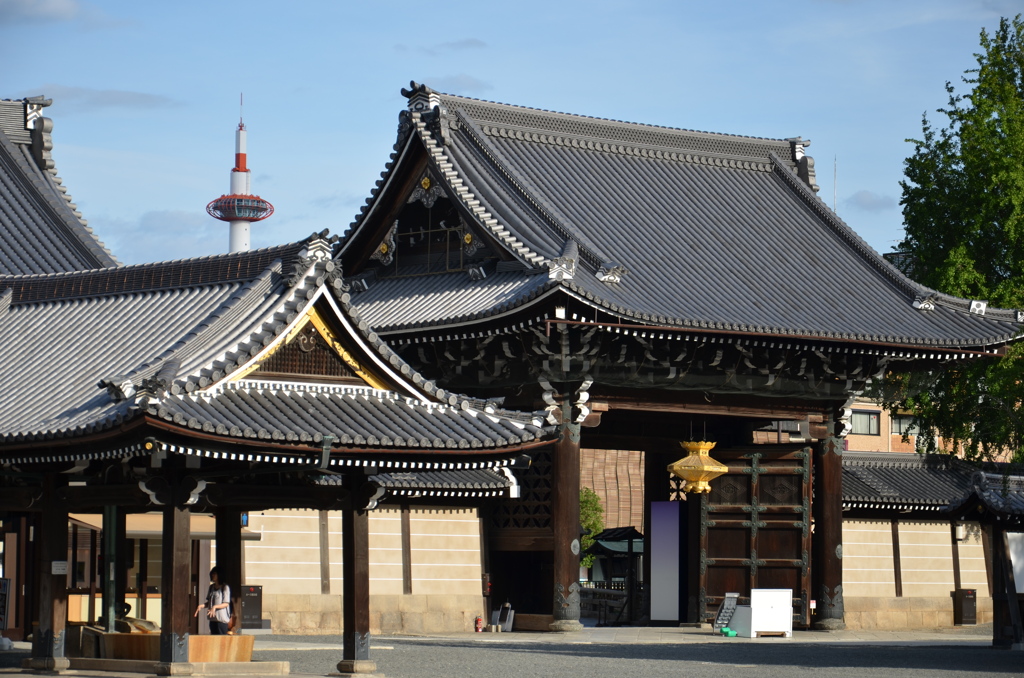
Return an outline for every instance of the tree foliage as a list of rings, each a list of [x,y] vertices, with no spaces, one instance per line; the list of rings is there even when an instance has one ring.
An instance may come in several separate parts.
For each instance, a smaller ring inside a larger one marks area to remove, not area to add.
[[[907,140],[915,145],[914,154],[905,161],[905,180],[901,182],[905,238],[896,248],[910,255],[908,272],[916,281],[945,293],[967,298],[987,300],[993,307],[1024,308],[1024,25],[1019,14],[1015,19],[1003,18],[993,35],[982,30],[976,68],[967,71],[961,80],[970,90],[962,95],[947,81],[948,105],[936,111],[945,118],[945,125],[937,127],[924,115],[922,138]],[[893,375],[885,382],[885,401],[890,408],[908,407],[914,413],[924,435],[919,437],[935,452],[935,434],[943,437],[946,452],[963,452],[967,457],[988,458],[1005,450],[1020,458],[1024,429],[1019,410],[1024,396],[1024,376],[1021,365],[1024,351],[1018,344],[999,360],[967,361],[930,377],[918,374]]]
[[[604,511],[598,494],[591,488],[583,486],[580,491],[580,525],[590,533],[581,536],[581,553],[586,553],[581,558],[581,566],[588,568],[593,565],[594,556],[585,552],[594,544],[594,539],[604,528]]]

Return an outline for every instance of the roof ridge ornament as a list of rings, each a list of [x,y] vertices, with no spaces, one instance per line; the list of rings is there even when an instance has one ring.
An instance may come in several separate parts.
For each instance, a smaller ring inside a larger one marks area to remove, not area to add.
[[[919,296],[915,297],[914,301],[912,302],[913,308],[923,311],[931,311],[935,309],[935,304],[937,297],[934,295]]]
[[[610,284],[621,282],[622,277],[626,275],[629,271],[624,266],[615,262],[603,262],[595,275],[599,281]]]
[[[793,157],[796,168],[797,175],[801,179],[816,193],[820,191],[820,187],[816,182],[816,175],[814,167],[814,159],[810,156],[806,155],[806,148],[811,145],[811,140],[804,140],[800,136],[787,139],[791,145]]]
[[[424,84],[421,84],[414,81],[410,81],[409,89],[402,88],[400,93],[408,99],[408,109],[412,112],[424,112],[432,109],[441,104],[441,98],[439,93]]]
[[[579,254],[579,248],[575,240],[568,239],[563,246],[560,256],[553,259],[548,262],[549,272],[548,276],[550,280],[572,280],[575,275]]]

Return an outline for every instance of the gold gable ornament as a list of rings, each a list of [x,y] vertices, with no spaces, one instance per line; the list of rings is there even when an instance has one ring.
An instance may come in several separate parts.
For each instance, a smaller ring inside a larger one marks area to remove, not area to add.
[[[667,469],[670,473],[684,481],[683,491],[687,493],[708,493],[712,490],[708,482],[728,472],[728,467],[709,456],[708,452],[715,447],[716,443],[705,441],[690,441],[679,443],[689,454],[685,457],[669,465]]]

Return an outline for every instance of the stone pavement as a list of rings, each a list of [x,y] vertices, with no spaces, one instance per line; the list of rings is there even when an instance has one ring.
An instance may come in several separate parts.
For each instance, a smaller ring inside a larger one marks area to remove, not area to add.
[[[633,676],[716,678],[726,673],[731,676],[782,677],[809,670],[820,676],[875,676],[889,678],[895,670],[902,676],[968,676],[983,673],[989,676],[1022,675],[1024,653],[991,651],[990,625],[945,630],[894,632],[851,631],[829,632],[796,631],[791,639],[773,637],[757,639],[726,638],[707,629],[654,627],[587,628],[578,633],[467,633],[440,635],[373,637],[371,655],[387,678],[432,676],[447,678],[456,675],[521,676],[586,675],[595,678]],[[341,654],[341,636],[306,636],[256,635],[255,660],[291,662],[293,678],[330,674]],[[27,656],[28,643],[17,643],[14,652],[0,652],[1,675],[19,674],[20,658]],[[113,674],[79,671],[72,674],[84,678],[122,678]],[[141,674],[124,674],[123,678],[141,678]]]
[[[960,645],[965,644],[986,646],[991,644],[991,624],[924,631],[794,631],[792,638],[728,638],[712,632],[710,628],[644,627],[587,627],[579,633],[545,633],[535,632],[435,634],[392,636],[374,636],[374,645],[386,644],[388,640],[411,639],[428,640],[442,643],[446,640],[472,643],[573,644],[677,644],[700,643],[805,643],[895,645]],[[274,635],[256,637],[255,651],[306,650],[327,650],[340,648],[340,636],[299,636]]]

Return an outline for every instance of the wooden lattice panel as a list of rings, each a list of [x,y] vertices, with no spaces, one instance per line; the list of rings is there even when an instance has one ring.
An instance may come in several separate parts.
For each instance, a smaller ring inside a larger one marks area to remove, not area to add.
[[[550,448],[544,448],[533,453],[533,460],[529,469],[520,475],[521,498],[500,502],[492,515],[492,524],[495,529],[549,529],[551,525],[552,475],[552,457]]]
[[[314,326],[310,324],[305,328],[288,344],[283,346],[261,364],[261,368],[252,375],[256,379],[264,373],[309,376],[321,376],[341,378],[354,378],[355,374],[337,354],[329,348]]]

